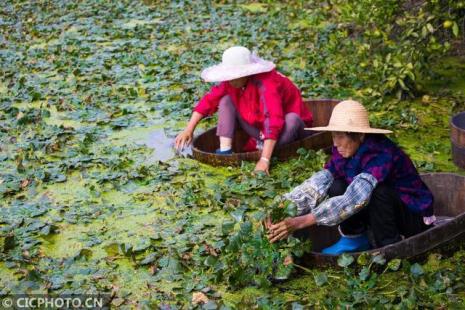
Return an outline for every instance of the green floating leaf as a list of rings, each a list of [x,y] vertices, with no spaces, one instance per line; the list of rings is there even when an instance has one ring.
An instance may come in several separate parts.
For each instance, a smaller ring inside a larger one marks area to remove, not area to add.
[[[364,266],[369,264],[370,254],[367,252],[363,252],[362,254],[357,257],[357,261],[358,265]]]
[[[364,266],[359,273],[359,277],[361,281],[365,281],[369,278],[370,274],[370,269],[366,266]]]
[[[291,306],[292,306],[292,310],[301,310],[305,309],[303,305],[302,305],[297,302],[293,302]]]
[[[417,263],[416,263],[411,266],[410,271],[413,276],[418,277],[424,274],[424,270],[423,270],[422,266]]]
[[[375,256],[374,256],[372,260],[373,262],[374,263],[380,265],[384,265],[386,262],[386,260],[383,255],[379,254]]]
[[[223,235],[227,235],[233,230],[235,223],[236,222],[230,221],[226,221],[222,223],[221,230]]]
[[[315,284],[318,286],[321,286],[327,283],[328,281],[328,277],[326,273],[322,272],[319,272],[314,275]]]
[[[204,262],[205,266],[211,267],[215,265],[217,261],[217,258],[213,256],[209,255],[205,260]]]
[[[337,262],[339,266],[345,268],[351,265],[354,261],[354,257],[348,254],[344,253],[338,258]]]
[[[387,266],[389,270],[395,271],[399,270],[399,269],[401,265],[401,259],[394,259],[390,261],[389,262]]]
[[[260,210],[256,212],[252,215],[252,216],[255,221],[261,221],[265,220],[266,216],[266,212],[262,211],[264,210]]]
[[[300,148],[296,151],[297,153],[297,154],[301,156],[305,156],[308,152],[308,150],[304,148]]]
[[[218,309],[218,307],[214,300],[210,300],[202,306],[202,309],[209,310],[213,310]]]
[[[126,256],[130,256],[132,253],[132,245],[131,245],[127,243],[119,243],[118,245],[118,249],[119,253],[124,255]]]
[[[244,210],[242,209],[237,209],[230,213],[232,217],[233,217],[236,222],[241,222],[243,219],[244,214]]]
[[[247,222],[242,223],[240,226],[240,233],[244,235],[250,234],[252,231],[252,223],[247,221]]]
[[[150,247],[151,245],[150,239],[143,237],[145,238],[141,238],[133,248],[133,252],[138,252],[143,251]]]
[[[160,266],[161,268],[162,266],[162,271],[167,273],[170,275],[175,275],[179,274],[182,270],[182,268],[181,264],[177,258],[168,256],[165,256],[159,260]]]
[[[157,254],[155,253],[150,253],[150,254],[146,256],[143,260],[139,262],[139,265],[147,265],[152,263],[156,260]]]
[[[282,264],[279,264],[277,269],[274,275],[274,278],[278,280],[284,280],[288,279],[291,274],[293,270],[293,268],[292,264],[288,265],[287,266],[281,263]]]
[[[253,3],[245,5],[245,4],[240,7],[252,13],[263,13],[267,11],[267,7],[266,4],[257,2],[255,3]]]
[[[46,236],[55,232],[57,228],[56,226],[52,225],[47,225],[45,226],[41,229],[39,233],[44,236]]]

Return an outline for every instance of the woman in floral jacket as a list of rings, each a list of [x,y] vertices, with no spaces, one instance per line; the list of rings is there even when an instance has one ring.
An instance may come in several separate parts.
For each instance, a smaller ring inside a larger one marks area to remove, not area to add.
[[[426,230],[434,222],[432,194],[420,177],[410,158],[394,143],[384,135],[390,131],[370,127],[366,109],[357,101],[347,100],[339,103],[334,109],[328,126],[310,129],[322,131],[331,131],[334,145],[331,157],[322,171],[316,173],[309,179],[284,196],[297,206],[299,216],[274,224],[268,222],[269,236],[271,242],[285,238],[293,231],[314,225],[339,226],[341,238],[337,243],[323,250],[327,254],[339,254],[345,252],[362,251],[371,248],[367,234],[368,228],[373,232],[375,247],[381,247]]]

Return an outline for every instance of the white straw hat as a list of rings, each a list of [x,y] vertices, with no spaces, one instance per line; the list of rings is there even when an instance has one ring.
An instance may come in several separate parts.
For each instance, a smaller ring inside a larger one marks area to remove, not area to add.
[[[319,131],[353,132],[360,133],[366,133],[385,134],[392,133],[392,131],[383,129],[374,128],[370,127],[368,113],[364,106],[359,102],[351,100],[345,100],[336,105],[333,110],[328,125],[324,127],[319,127],[305,128],[306,130]]]
[[[264,72],[269,72],[275,68],[275,64],[273,62],[267,61],[250,52],[250,50],[241,46],[235,46],[225,50],[222,57],[222,61],[220,64],[207,68],[202,71],[201,76],[206,82],[218,82],[227,81]]]

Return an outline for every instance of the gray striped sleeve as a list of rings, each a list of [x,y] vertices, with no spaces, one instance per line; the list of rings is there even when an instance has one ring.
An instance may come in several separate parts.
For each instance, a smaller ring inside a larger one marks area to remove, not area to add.
[[[310,212],[327,196],[327,192],[333,181],[333,177],[329,170],[325,169],[314,174],[300,185],[294,188],[291,192],[284,195],[285,199],[292,201],[296,205],[297,209],[297,215],[305,214]]]
[[[321,203],[313,212],[316,218],[317,225],[335,226],[359,211],[368,204],[372,193],[378,183],[375,177],[368,173],[361,173],[355,177],[348,187],[343,195],[332,197]]]

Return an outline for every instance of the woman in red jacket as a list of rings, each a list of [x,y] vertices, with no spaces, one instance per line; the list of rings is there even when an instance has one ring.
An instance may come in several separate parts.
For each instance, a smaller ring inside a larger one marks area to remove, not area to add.
[[[276,145],[283,145],[304,137],[309,133],[304,131],[304,127],[311,126],[312,116],[303,103],[300,91],[288,78],[275,70],[275,66],[272,62],[266,61],[253,54],[246,47],[236,46],[228,49],[223,53],[222,63],[204,70],[201,75],[206,82],[221,82],[212,88],[199,102],[195,107],[191,118],[186,128],[176,137],[175,145],[178,150],[189,144],[192,140],[194,130],[199,121],[204,117],[212,114],[218,110],[218,123],[217,132],[220,142],[220,149],[216,150],[218,154],[228,155],[232,153],[232,141],[236,126],[239,125],[250,136],[255,147],[262,150],[261,157],[254,170],[268,173],[271,155]]]

